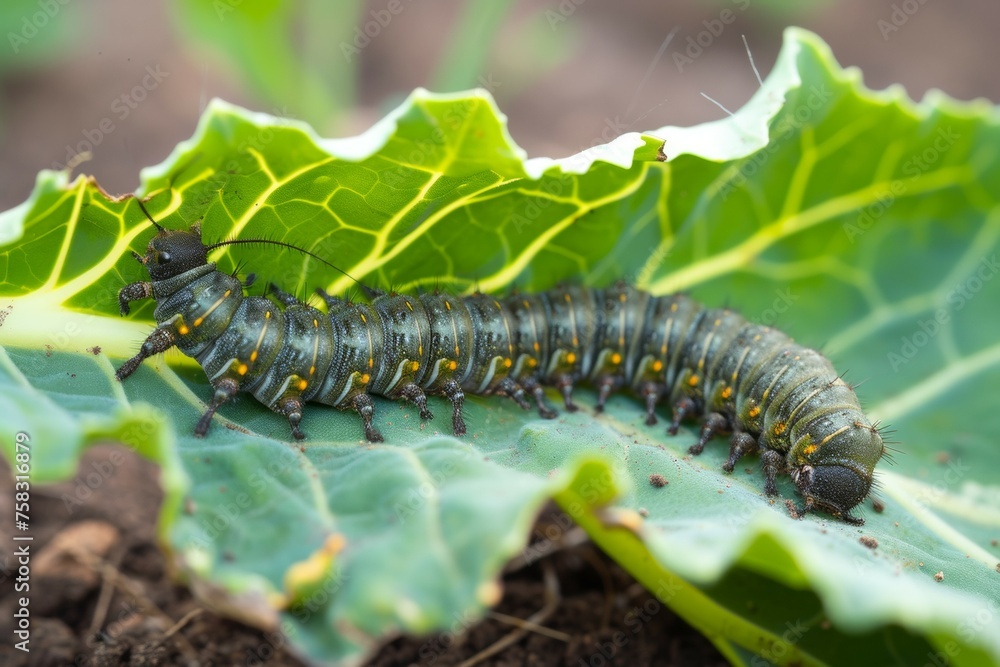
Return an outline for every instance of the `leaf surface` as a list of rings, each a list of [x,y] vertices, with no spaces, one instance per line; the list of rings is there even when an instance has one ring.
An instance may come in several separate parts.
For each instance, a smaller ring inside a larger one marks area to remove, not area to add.
[[[365,445],[357,416],[314,405],[304,414],[305,446],[289,445],[286,421],[248,398],[223,408],[205,440],[190,435],[210,391],[201,369],[179,354],[146,364],[124,384],[112,374],[151,329],[152,306],[136,304],[127,320],[117,317],[117,290],[145,276],[128,251],[142,252],[152,230],[133,201],[107,197],[93,182],[44,171],[29,202],[0,216],[0,375],[3,445],[11,456],[15,431],[31,434],[36,482],[72,476],[79,449],[95,441],[114,438],[161,462],[167,495],[160,526],[163,540],[202,597],[260,626],[281,626],[297,648],[317,661],[358,660],[393,633],[464,629],[500,598],[496,578],[505,561],[523,548],[535,513],[552,496],[614,558],[713,641],[734,664],[836,664],[859,652],[877,664],[921,664],[939,653],[964,666],[1000,661],[998,450],[999,416],[986,399],[1000,377],[995,253],[1000,233],[997,111],[984,103],[958,104],[937,95],[915,105],[898,90],[874,93],[861,87],[858,72],[841,70],[816,36],[792,29],[774,70],[753,100],[734,117],[705,126],[630,134],[565,160],[527,159],[507,134],[503,117],[484,93],[437,96],[420,91],[363,136],[322,140],[305,126],[214,102],[193,137],[142,179],[152,214],[169,229],[202,221],[206,239],[266,237],[300,245],[365,283],[406,291],[437,286],[454,291],[544,290],[566,279],[600,287],[622,278],[659,295],[684,289],[711,306],[727,304],[823,350],[855,382],[870,414],[895,428],[895,460],[878,466],[884,512],[867,511],[860,529],[817,514],[797,522],[762,495],[762,475],[751,458],[731,476],[721,472],[727,446],[720,440],[692,459],[693,427],[673,439],[643,423],[644,412],[634,397],[614,396],[605,415],[594,415],[592,393],[580,392],[581,412],[546,422],[499,399],[469,398],[467,438],[448,436],[445,401],[431,400],[439,418],[422,425],[413,408],[378,400],[376,418],[388,444]],[[343,294],[352,281],[308,256],[230,245],[213,253],[221,271],[248,271],[305,297],[316,285]],[[787,478],[779,485],[783,498],[797,498]],[[662,138],[670,162],[657,161]],[[654,473],[670,483],[653,487]]]

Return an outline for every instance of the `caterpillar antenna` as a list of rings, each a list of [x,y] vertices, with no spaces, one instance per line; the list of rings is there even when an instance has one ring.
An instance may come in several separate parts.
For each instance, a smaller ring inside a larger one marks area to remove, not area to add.
[[[138,205],[147,218],[159,232],[163,232],[168,231],[162,226],[153,218],[144,205],[141,199],[137,197],[133,197]]]
[[[337,271],[356,283],[364,289],[369,289],[348,273],[319,256],[298,246],[280,241],[265,239],[235,239],[219,242],[206,246],[206,253],[220,247],[228,245],[247,244],[265,244],[274,245],[297,251],[312,258]]]

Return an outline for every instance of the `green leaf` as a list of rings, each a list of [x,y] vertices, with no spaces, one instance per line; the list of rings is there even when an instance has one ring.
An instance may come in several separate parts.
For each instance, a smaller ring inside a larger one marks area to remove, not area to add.
[[[345,111],[351,108],[356,95],[356,78],[360,51],[356,44],[366,46],[371,39],[362,32],[362,2],[324,2],[320,0],[242,0],[238,2],[193,0],[180,0],[170,4],[175,26],[180,34],[225,58],[235,74],[243,79],[248,87],[283,115],[303,118],[322,130],[335,125]],[[374,22],[376,29],[381,30],[386,26]],[[387,17],[392,18],[388,11],[381,10]]]
[[[872,664],[991,664],[1000,659],[997,472],[999,417],[983,398],[998,379],[995,249],[1000,238],[997,110],[985,104],[959,104],[938,96],[914,105],[898,89],[876,94],[861,87],[857,72],[841,70],[818,37],[792,29],[772,74],[752,101],[734,117],[704,126],[630,134],[566,160],[527,159],[508,137],[503,117],[484,93],[436,96],[420,91],[367,133],[349,140],[320,140],[308,127],[214,102],[193,138],[142,177],[151,212],[169,229],[203,221],[205,239],[263,236],[301,245],[361,280],[406,291],[435,284],[456,291],[542,290],[567,279],[600,286],[623,277],[658,294],[685,289],[709,305],[728,304],[822,349],[853,378],[870,380],[859,390],[871,413],[896,428],[895,462],[878,468],[885,508],[859,529],[817,514],[797,522],[762,495],[762,476],[753,463],[724,475],[725,444],[713,443],[700,458],[685,455],[695,430],[672,439],[643,423],[644,412],[634,397],[613,396],[604,415],[594,416],[592,394],[580,391],[581,412],[545,422],[498,399],[468,399],[469,436],[455,440],[442,417],[422,425],[411,407],[378,401],[376,418],[388,444],[362,444],[357,416],[314,405],[304,417],[305,446],[289,445],[286,421],[249,399],[223,408],[207,439],[190,435],[210,392],[202,372],[184,356],[148,363],[124,384],[114,382],[113,369],[151,329],[151,306],[137,307],[126,321],[117,317],[117,289],[145,276],[128,251],[142,251],[151,229],[131,200],[109,198],[92,182],[43,171],[30,201],[0,216],[0,312],[2,438],[9,457],[15,430],[31,434],[35,482],[66,477],[80,448],[101,438],[119,437],[162,463],[168,496],[160,531],[196,592],[248,621],[282,628],[300,650],[319,660],[359,659],[392,633],[461,628],[499,598],[495,580],[503,563],[523,547],[533,516],[550,496],[639,580],[714,641],[733,664],[836,664],[861,654]],[[341,294],[351,280],[308,257],[230,245],[213,253],[223,271],[245,260],[248,271],[303,295],[317,285]],[[658,162],[659,139],[664,137],[670,162]],[[127,434],[128,424],[141,424],[142,437]]]

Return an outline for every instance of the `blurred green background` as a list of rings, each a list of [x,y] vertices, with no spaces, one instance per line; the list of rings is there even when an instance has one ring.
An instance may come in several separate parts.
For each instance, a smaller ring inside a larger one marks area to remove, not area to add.
[[[735,0],[701,1],[493,0],[486,2],[391,0],[325,2],[320,0],[178,0],[172,3],[125,0],[9,0],[0,6],[4,43],[0,47],[0,211],[26,199],[41,168],[60,168],[90,146],[92,157],[76,170],[91,174],[112,194],[137,188],[139,168],[162,161],[177,143],[191,135],[204,105],[215,95],[256,110],[307,120],[326,136],[347,136],[362,132],[419,85],[440,92],[480,86],[490,89],[509,118],[513,138],[533,156],[563,157],[628,131],[704,122],[725,113],[700,94],[705,93],[735,111],[758,87],[741,39],[745,35],[762,76],[773,66],[784,26],[801,25],[823,36],[843,64],[861,66],[868,84],[878,89],[899,82],[917,99],[935,86],[956,97],[1000,99],[1000,80],[993,71],[1000,47],[992,32],[1000,22],[1000,4],[961,0],[950,3],[843,1]]]

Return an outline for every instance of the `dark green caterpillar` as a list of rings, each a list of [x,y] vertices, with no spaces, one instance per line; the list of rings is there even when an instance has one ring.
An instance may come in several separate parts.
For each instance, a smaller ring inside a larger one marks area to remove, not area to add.
[[[604,290],[569,286],[538,294],[498,298],[480,294],[460,297],[437,293],[410,296],[375,292],[370,305],[346,302],[319,291],[330,309],[326,314],[273,287],[274,298],[244,296],[244,285],[206,260],[211,246],[203,245],[198,225],[187,231],[168,231],[156,224],[158,231],[140,260],[152,281],[131,283],[119,293],[120,312],[127,315],[130,301],[154,297],[157,325],[138,353],[117,371],[119,381],[131,375],[146,358],[175,346],[199,362],[216,391],[194,434],[204,436],[218,407],[243,390],[274,411],[287,416],[294,438],[304,438],[300,425],[304,403],[312,401],[359,412],[368,441],[383,440],[373,423],[372,394],[414,402],[424,420],[431,418],[426,395],[441,395],[451,400],[454,434],[466,433],[462,410],[465,393],[508,396],[526,409],[532,395],[543,418],[557,415],[546,403],[542,386],[558,387],[568,411],[577,410],[571,399],[573,384],[586,381],[596,386],[598,412],[611,393],[627,388],[645,400],[648,425],[656,424],[655,407],[665,400],[673,406],[672,435],[684,419],[705,416],[699,441],[689,451],[697,455],[717,433],[732,432],[730,454],[723,468],[730,473],[742,456],[760,451],[767,495],[776,495],[775,476],[787,471],[805,500],[803,509],[790,508],[797,517],[817,506],[853,524],[864,523],[849,512],[870,493],[875,465],[885,451],[881,436],[862,412],[855,394],[820,353],[795,344],[780,331],[751,323],[729,310],[707,309],[683,295],[656,297],[621,284]]]

